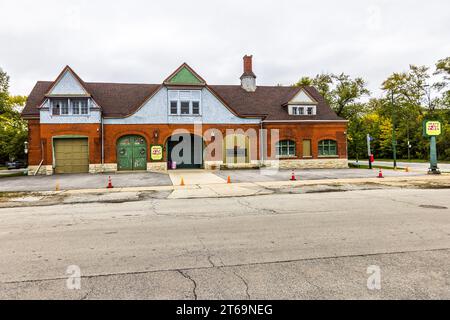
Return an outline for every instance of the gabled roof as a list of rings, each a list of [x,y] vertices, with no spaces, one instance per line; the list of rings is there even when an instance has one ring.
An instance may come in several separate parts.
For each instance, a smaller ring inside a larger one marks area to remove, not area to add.
[[[179,67],[168,77],[163,81],[164,84],[169,85],[205,85],[206,81],[193,70],[187,63],[184,63]]]
[[[56,86],[57,86],[60,81],[64,76],[67,72],[71,73],[79,83],[80,85],[86,93],[86,95],[90,95],[90,94],[84,82],[73,70],[70,66],[66,65],[64,68],[52,84],[46,93],[46,96],[51,95],[51,93]]]
[[[238,114],[242,116],[251,115],[260,115],[266,120],[275,120],[279,121],[286,120],[317,120],[340,121],[344,119],[337,116],[335,112],[330,108],[323,98],[315,88],[310,86],[297,87],[289,86],[257,86],[256,92],[248,92],[237,85],[209,85],[223,100],[227,102],[230,107]],[[302,89],[313,98],[317,102],[316,115],[289,115],[285,105]]]
[[[152,95],[162,86],[155,84],[134,84],[112,83],[101,83],[85,82],[86,89],[90,92],[92,97],[101,108],[105,117],[123,117],[132,114]],[[39,107],[44,101],[46,97],[45,95],[51,87],[54,82],[46,81],[38,81],[28,97],[27,102],[22,114],[25,118],[30,117],[39,117]]]
[[[174,86],[180,88],[204,87],[211,91],[228,108],[236,115],[242,117],[257,117],[269,121],[315,120],[338,121],[345,120],[337,116],[314,87],[308,86],[297,87],[287,86],[258,86],[255,92],[248,92],[239,85],[209,85],[185,63],[178,67],[169,77],[165,79],[163,84],[134,84],[85,82],[67,65],[55,81],[38,81],[28,97],[26,105],[22,112],[23,118],[32,118],[39,117],[39,109],[49,93],[66,71],[70,71],[94,100],[101,108],[104,117],[127,117],[134,113],[152,96],[164,85],[168,87]],[[302,90],[313,99],[316,105],[316,115],[289,115],[286,105]]]

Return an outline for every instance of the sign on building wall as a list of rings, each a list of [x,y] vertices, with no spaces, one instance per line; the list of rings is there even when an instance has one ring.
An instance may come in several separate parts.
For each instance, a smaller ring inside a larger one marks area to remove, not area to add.
[[[441,123],[438,121],[424,121],[424,136],[428,137],[431,136],[437,136],[441,134]]]
[[[151,145],[150,152],[150,157],[151,161],[161,161],[163,158],[163,146],[161,145]]]

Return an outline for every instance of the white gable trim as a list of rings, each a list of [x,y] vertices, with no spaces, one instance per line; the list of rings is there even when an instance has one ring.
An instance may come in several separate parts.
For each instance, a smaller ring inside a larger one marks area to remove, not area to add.
[[[74,74],[67,68],[52,87],[46,96],[91,96],[85,89]]]
[[[317,101],[313,98],[311,96],[306,90],[302,89],[287,103],[290,104],[317,104]]]

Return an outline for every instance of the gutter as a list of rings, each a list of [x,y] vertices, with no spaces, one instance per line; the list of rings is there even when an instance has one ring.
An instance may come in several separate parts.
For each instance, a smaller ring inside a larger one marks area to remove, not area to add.
[[[318,122],[335,123],[347,123],[350,121],[348,120],[262,120],[262,122],[267,123],[275,123],[294,122]]]
[[[101,113],[101,161],[102,167],[104,164],[104,128],[103,113]]]

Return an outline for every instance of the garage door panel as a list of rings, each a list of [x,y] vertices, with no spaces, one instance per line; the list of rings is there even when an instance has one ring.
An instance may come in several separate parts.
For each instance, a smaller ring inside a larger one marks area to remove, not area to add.
[[[55,169],[56,173],[83,173],[89,171],[89,163],[88,142],[88,138],[67,138],[63,139],[54,139],[55,161]]]

